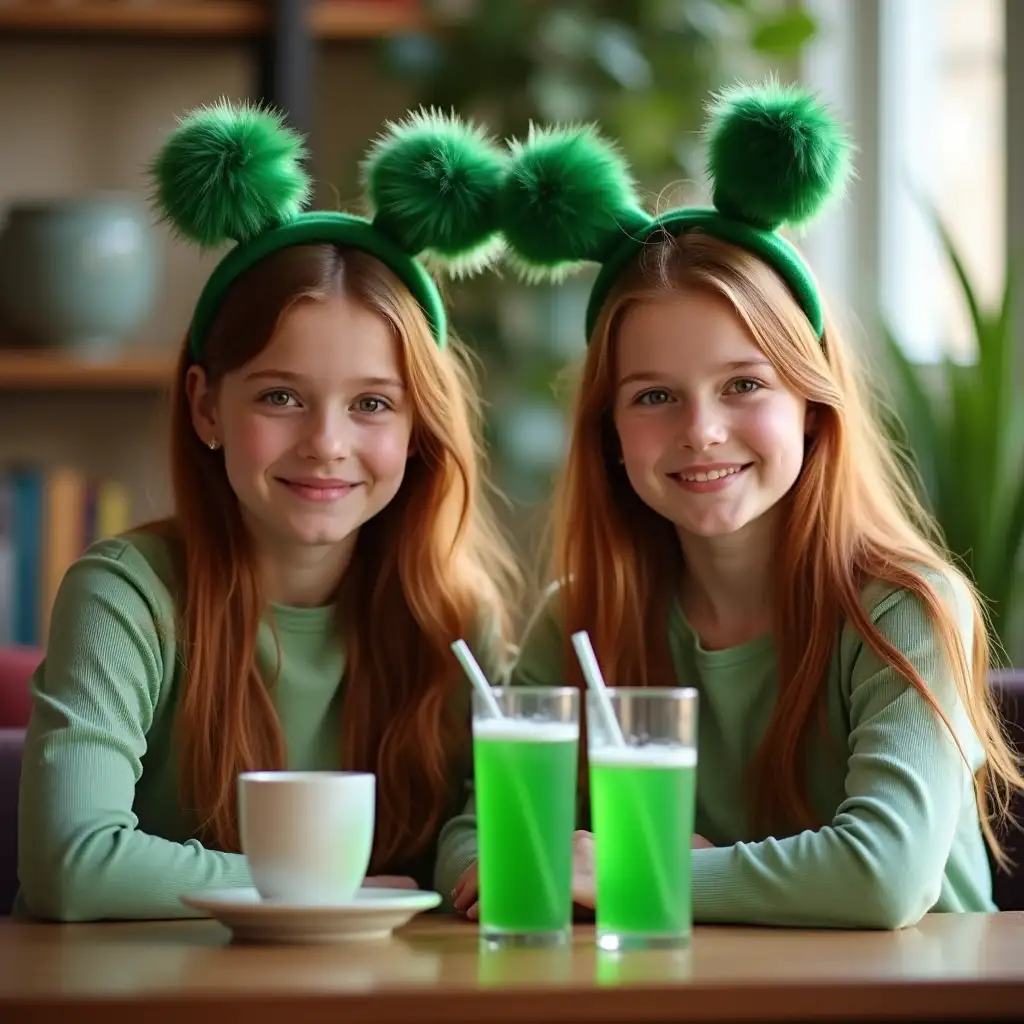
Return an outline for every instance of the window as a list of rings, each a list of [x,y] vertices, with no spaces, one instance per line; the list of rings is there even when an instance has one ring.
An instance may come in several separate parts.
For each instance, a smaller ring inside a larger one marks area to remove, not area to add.
[[[879,0],[879,290],[883,312],[909,354],[921,362],[936,360],[944,350],[968,360],[974,343],[966,311],[954,278],[917,195],[934,204],[944,221],[983,303],[997,301],[1003,287],[1005,252],[1004,23],[1003,0]]]

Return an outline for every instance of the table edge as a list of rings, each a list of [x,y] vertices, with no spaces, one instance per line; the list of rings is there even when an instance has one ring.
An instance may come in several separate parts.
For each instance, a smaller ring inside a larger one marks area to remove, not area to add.
[[[77,1022],[102,1021],[106,1024],[138,1024],[140,1013],[146,1013],[146,1024],[179,1023],[182,1011],[190,1014],[190,1024],[225,1020],[224,1013],[246,1014],[248,1024],[279,1024],[285,1014],[290,1024],[337,1024],[341,1012],[346,1022],[409,1020],[448,1022],[459,1020],[588,1022],[593,1021],[719,1021],[875,1019],[1019,1019],[1024,1013],[1024,980],[911,980],[893,979],[871,983],[787,982],[734,986],[727,984],[650,984],[615,987],[502,987],[448,990],[415,988],[354,993],[303,993],[256,995],[232,992],[198,993],[167,991],[92,996],[82,995],[0,998],[0,1016],[25,1022],[74,1008]]]

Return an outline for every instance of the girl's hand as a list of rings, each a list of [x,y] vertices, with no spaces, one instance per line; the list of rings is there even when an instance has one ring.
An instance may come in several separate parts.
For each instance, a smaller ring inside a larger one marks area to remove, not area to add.
[[[572,897],[576,905],[591,909],[596,907],[596,892],[594,858],[594,838],[591,832],[583,830],[576,830],[573,835]]]
[[[473,862],[461,875],[452,891],[453,904],[456,912],[461,913],[471,920],[477,920],[479,912],[477,899],[478,893],[478,862]]]
[[[692,848],[697,849],[714,848],[714,845],[699,835],[694,834],[692,840]]]
[[[575,904],[589,909],[595,906],[595,897],[593,837],[589,831],[577,830],[573,836],[572,897]],[[479,916],[478,890],[478,864],[475,862],[465,870],[452,891],[453,904],[456,911],[463,914],[470,920],[477,920]]]

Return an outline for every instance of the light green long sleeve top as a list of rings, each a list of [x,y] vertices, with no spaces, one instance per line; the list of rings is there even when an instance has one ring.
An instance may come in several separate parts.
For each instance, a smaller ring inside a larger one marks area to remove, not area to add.
[[[19,891],[14,914],[67,921],[187,917],[196,914],[178,900],[182,894],[209,888],[252,885],[244,855],[207,849],[194,837],[197,821],[180,806],[174,722],[182,687],[183,662],[175,617],[173,573],[166,543],[154,535],[137,533],[96,543],[69,571],[54,603],[46,658],[32,679],[33,710],[25,744],[19,805]],[[337,769],[345,660],[334,607],[297,608],[274,605],[271,610],[280,650],[280,673],[271,691],[286,741],[289,770]],[[261,665],[275,665],[276,647],[268,615],[259,628],[258,655]],[[428,887],[436,865],[433,848],[406,871]],[[452,780],[455,807],[465,799],[465,779]]]
[[[696,831],[716,847],[692,850],[693,917],[698,922],[820,927],[893,929],[914,924],[928,911],[993,911],[992,882],[971,779],[983,762],[983,752],[956,693],[937,638],[921,602],[908,592],[865,589],[864,604],[874,624],[915,666],[953,724],[971,767],[969,771],[940,717],[894,670],[882,663],[850,626],[838,634],[824,693],[828,737],[811,742],[806,779],[822,828],[759,840],[753,836],[746,778],[749,762],[765,732],[778,692],[777,665],[771,635],[726,650],[704,650],[676,604],[671,609],[667,628],[677,685],[695,687],[699,693]],[[529,626],[511,680],[513,685],[564,686],[564,649],[555,593]],[[464,866],[476,858],[476,843],[472,801],[463,816],[448,823],[445,838],[451,865]],[[972,621],[967,592],[960,581],[941,576],[931,580],[956,610],[965,651],[971,649]]]

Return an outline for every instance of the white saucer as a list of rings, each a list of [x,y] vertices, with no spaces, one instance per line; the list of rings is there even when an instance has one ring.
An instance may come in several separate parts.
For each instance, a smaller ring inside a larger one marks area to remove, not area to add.
[[[440,905],[441,897],[437,892],[365,887],[360,889],[350,903],[327,905],[299,905],[262,899],[255,888],[237,888],[209,890],[180,897],[184,904],[206,912],[230,929],[236,939],[249,942],[320,943],[367,941],[387,938],[395,928],[402,926],[419,913]]]

